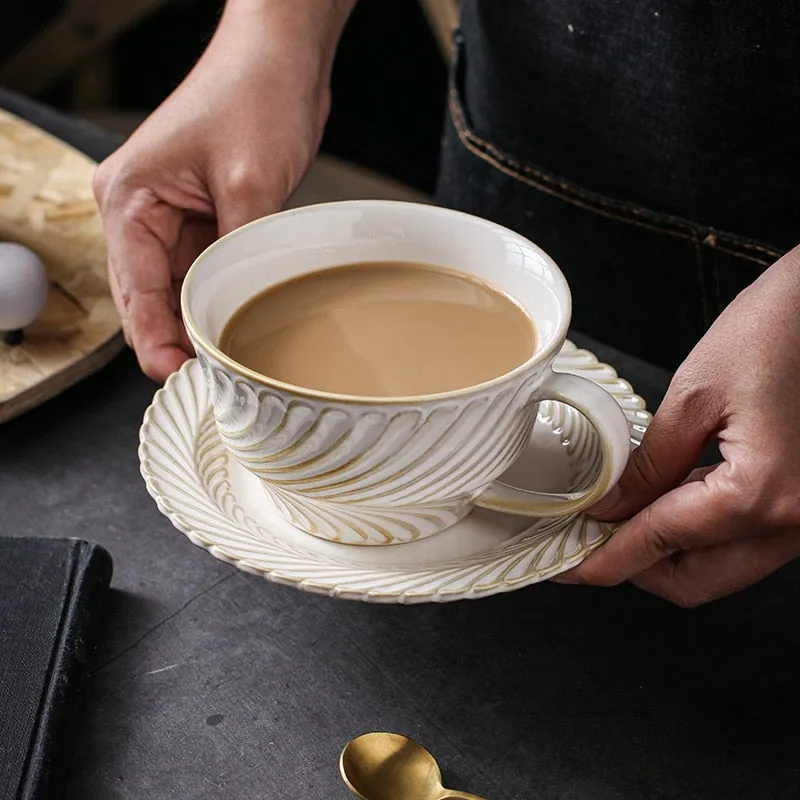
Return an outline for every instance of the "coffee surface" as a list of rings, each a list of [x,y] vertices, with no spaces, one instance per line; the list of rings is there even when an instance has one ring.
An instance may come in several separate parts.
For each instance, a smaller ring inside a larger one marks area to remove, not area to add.
[[[406,397],[444,392],[472,386],[502,375],[526,361],[534,353],[536,336],[533,323],[523,309],[505,294],[483,282],[456,271],[428,265],[403,262],[371,262],[341,266],[308,274],[265,290],[238,309],[224,328],[219,347],[237,362],[265,376],[304,388],[349,395],[381,397]]]

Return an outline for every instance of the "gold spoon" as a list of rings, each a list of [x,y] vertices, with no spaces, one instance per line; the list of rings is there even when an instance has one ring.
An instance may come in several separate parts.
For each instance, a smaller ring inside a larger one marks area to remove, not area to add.
[[[430,752],[414,741],[400,734],[381,732],[365,733],[350,741],[344,748],[340,757],[340,773],[346,785],[360,800],[483,800],[475,795],[444,788],[438,763]]]

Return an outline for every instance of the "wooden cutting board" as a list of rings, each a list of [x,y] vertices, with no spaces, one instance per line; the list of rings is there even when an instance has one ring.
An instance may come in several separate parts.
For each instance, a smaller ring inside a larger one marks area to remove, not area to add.
[[[107,364],[124,346],[120,322],[110,294],[106,276],[106,254],[101,221],[91,188],[94,161],[10,113],[0,110],[0,241],[18,242],[34,250],[44,261],[51,284],[47,304],[40,318],[26,330],[23,344],[11,348],[0,340],[0,423],[42,403]]]

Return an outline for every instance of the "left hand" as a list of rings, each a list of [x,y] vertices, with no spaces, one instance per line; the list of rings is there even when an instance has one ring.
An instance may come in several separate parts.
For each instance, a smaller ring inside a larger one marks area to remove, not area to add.
[[[608,586],[627,581],[684,607],[693,607],[750,586],[800,555],[800,257],[798,246],[771,267],[729,305],[680,367],[639,448],[634,452],[617,488],[596,506],[591,515],[606,521],[629,520],[601,547],[576,568],[555,579],[559,582]],[[723,460],[716,467],[693,470],[707,442],[717,439]]]

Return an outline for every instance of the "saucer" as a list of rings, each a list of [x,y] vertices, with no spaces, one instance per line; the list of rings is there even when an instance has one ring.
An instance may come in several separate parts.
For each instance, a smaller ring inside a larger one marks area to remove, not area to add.
[[[564,518],[532,520],[478,509],[449,529],[421,541],[383,547],[362,547],[325,541],[298,530],[280,516],[257,479],[228,455],[217,434],[207,383],[198,362],[192,359],[168,379],[146,412],[140,434],[139,454],[143,478],[160,511],[192,542],[238,568],[302,590],[361,601],[400,603],[439,602],[485,597],[543,581],[577,565],[612,534],[614,528],[579,514]],[[510,484],[542,491],[575,492],[588,486],[599,469],[601,456],[598,437],[586,420],[572,408],[554,401],[542,401],[528,450],[502,479]],[[599,362],[593,354],[567,341],[554,364],[555,370],[585,376],[604,387],[621,405],[630,424],[632,447],[639,444],[650,419],[644,402],[610,366]]]

